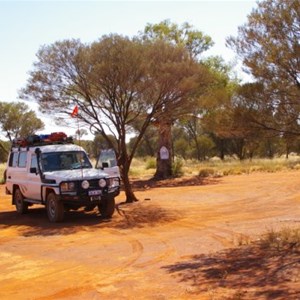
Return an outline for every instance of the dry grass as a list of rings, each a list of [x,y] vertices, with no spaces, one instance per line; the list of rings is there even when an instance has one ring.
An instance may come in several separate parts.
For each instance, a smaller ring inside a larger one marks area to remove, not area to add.
[[[130,169],[129,174],[131,178],[136,178],[140,179],[149,178],[153,176],[154,175],[156,166],[155,159],[151,157],[145,157],[147,158],[143,158],[133,159]]]
[[[300,252],[300,228],[290,228],[286,227],[288,228],[283,228],[282,230],[277,232],[273,230],[269,230],[260,240],[260,245],[262,249],[267,249],[268,251],[272,251],[278,253],[289,251],[296,251]]]
[[[2,163],[1,165],[0,163],[0,184],[3,184],[4,182],[4,180],[3,175],[6,167],[6,163]]]
[[[213,159],[209,161],[200,163],[195,161],[187,161],[184,168],[185,174],[197,175],[205,177],[210,176],[217,177],[231,175],[249,174],[255,172],[274,172],[293,169],[300,169],[300,159],[297,155],[297,157],[292,157],[288,159],[283,158],[269,159],[255,159],[251,161],[247,160],[243,161],[232,159],[228,159],[224,161],[217,159]]]
[[[216,177],[232,175],[249,174],[255,172],[275,172],[294,169],[300,169],[300,157],[296,156],[292,156],[288,159],[283,158],[265,159],[257,159],[241,161],[237,159],[229,158],[223,161],[217,158],[214,158],[208,161],[202,162],[195,160],[179,160],[181,165],[176,167],[182,169],[175,172],[184,176]],[[155,163],[155,158],[148,157],[140,159],[134,159],[131,166],[130,173],[130,177],[133,179],[143,179],[152,177],[154,175],[156,166]]]

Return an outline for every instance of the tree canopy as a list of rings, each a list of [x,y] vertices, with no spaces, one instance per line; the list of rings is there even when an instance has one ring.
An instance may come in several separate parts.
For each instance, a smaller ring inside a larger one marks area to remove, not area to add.
[[[242,59],[247,71],[251,73],[256,80],[263,85],[263,96],[258,100],[265,102],[264,106],[268,106],[272,111],[273,116],[276,116],[273,124],[260,123],[266,128],[284,132],[287,130],[294,131],[294,124],[299,121],[300,103],[300,41],[300,2],[297,0],[284,1],[280,0],[267,0],[258,2],[258,6],[248,17],[248,23],[238,28],[238,36],[228,38],[227,44],[234,49]],[[289,123],[293,125],[292,128],[288,128]],[[295,133],[300,133],[299,128]],[[276,119],[281,121],[276,123]],[[283,120],[285,120],[285,124],[283,126]]]
[[[178,110],[187,108],[193,100],[198,87],[206,73],[205,68],[194,61],[185,48],[177,45],[172,45],[163,41],[149,41],[145,42],[135,38],[132,39],[118,35],[102,36],[99,41],[86,45],[77,40],[66,40],[42,47],[37,54],[38,59],[30,76],[27,87],[23,91],[21,97],[36,100],[43,111],[55,113],[57,115],[70,114],[76,104],[79,108],[77,117],[95,133],[100,133],[116,152],[125,188],[127,201],[134,201],[135,197],[130,187],[128,173],[131,162],[138,145],[149,124],[167,109]],[[129,152],[126,143],[128,133],[133,130],[137,120],[141,126],[136,139]]]
[[[1,130],[12,143],[13,138],[14,139],[31,135],[36,133],[36,131],[44,129],[44,124],[38,117],[37,119],[36,113],[32,110],[30,110],[28,105],[24,103],[20,102],[16,103],[0,102],[0,122]]]
[[[200,62],[201,54],[210,48],[213,44],[212,39],[199,30],[195,30],[189,23],[185,23],[180,26],[167,20],[162,21],[162,22],[155,24],[148,23],[144,30],[140,35],[144,41],[149,42],[163,41],[167,44],[182,47],[186,49],[190,57],[195,61],[205,70],[200,81],[198,81],[197,92],[189,102],[183,99],[179,100],[181,105],[172,105],[172,102],[167,103],[162,112],[160,117],[157,118],[156,123],[159,133],[157,157],[157,169],[154,178],[159,179],[164,179],[172,176],[172,147],[171,128],[175,121],[182,117],[195,111],[199,105],[199,99],[208,92],[210,86],[214,80],[212,75],[208,66]],[[160,153],[160,149],[166,149],[168,155],[162,159]]]
[[[168,20],[165,20],[155,24],[148,23],[145,28],[143,32],[139,33],[144,40],[163,40],[169,43],[182,46],[186,48],[189,52],[192,57],[197,58],[201,54],[209,49],[214,44],[210,36],[204,34],[202,31],[194,29],[192,25],[187,22],[183,23],[181,26]]]

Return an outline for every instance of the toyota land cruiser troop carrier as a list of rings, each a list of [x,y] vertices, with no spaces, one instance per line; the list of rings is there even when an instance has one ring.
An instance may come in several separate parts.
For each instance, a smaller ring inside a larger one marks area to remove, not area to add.
[[[86,153],[83,148],[72,143],[70,139],[63,133],[53,133],[49,135],[31,136],[26,139],[15,140],[10,152],[7,164],[6,175],[6,189],[7,193],[12,195],[12,204],[14,204],[18,213],[23,214],[28,211],[28,207],[34,204],[40,204],[45,205],[49,221],[54,222],[58,222],[63,220],[65,210],[76,210],[83,207],[87,210],[90,210],[97,206],[102,216],[109,219],[113,214],[115,209],[115,197],[119,194],[120,188],[120,177],[117,175],[110,176],[102,170],[93,168],[91,163]]]

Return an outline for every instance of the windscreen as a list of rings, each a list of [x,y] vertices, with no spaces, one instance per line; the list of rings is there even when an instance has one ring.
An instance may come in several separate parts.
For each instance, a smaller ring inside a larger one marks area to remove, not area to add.
[[[81,151],[72,151],[68,152],[58,152],[46,153],[42,153],[41,157],[41,161],[42,167],[43,172],[57,171],[64,170],[69,170],[85,168],[92,168],[92,166],[85,152]]]

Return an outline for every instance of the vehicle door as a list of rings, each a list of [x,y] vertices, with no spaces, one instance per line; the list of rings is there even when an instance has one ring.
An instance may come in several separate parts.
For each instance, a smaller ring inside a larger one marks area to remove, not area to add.
[[[13,193],[13,186],[15,185],[19,185],[22,183],[21,180],[22,177],[19,173],[23,171],[23,173],[27,171],[25,169],[21,171],[18,167],[19,156],[20,152],[15,150],[10,153],[10,154],[7,166],[7,171],[6,175],[7,177],[6,182],[6,186],[10,193]]]
[[[29,153],[27,171],[27,183],[28,189],[26,197],[27,198],[35,200],[41,200],[41,180],[38,168],[37,157],[35,153]]]

